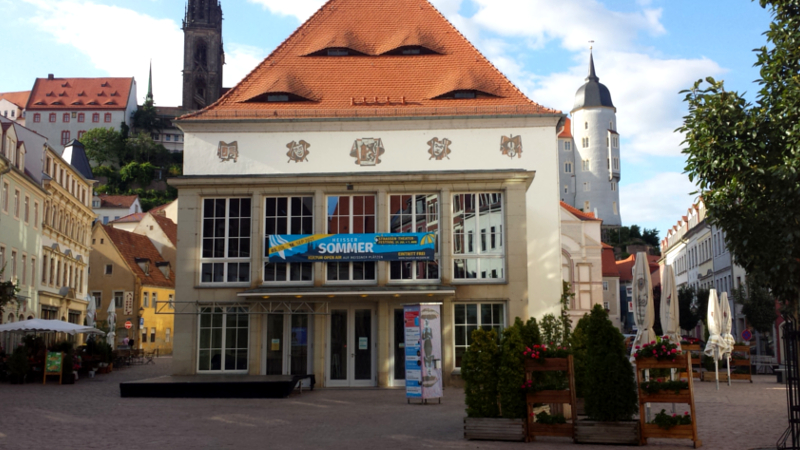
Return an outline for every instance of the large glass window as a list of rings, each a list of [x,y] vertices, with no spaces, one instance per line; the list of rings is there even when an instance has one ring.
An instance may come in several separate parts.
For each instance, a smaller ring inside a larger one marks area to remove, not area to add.
[[[265,209],[264,282],[304,281],[313,282],[313,263],[271,263],[267,260],[270,244],[269,235],[283,235],[290,234],[294,235],[313,234],[313,197],[266,197],[265,202]]]
[[[246,371],[248,367],[249,314],[247,309],[243,307],[204,307],[200,309],[198,371]]]
[[[246,283],[250,281],[251,217],[251,198],[214,198],[203,200],[203,227],[202,242],[201,283]]]
[[[505,255],[503,229],[503,197],[501,193],[472,193],[468,194],[456,194],[453,198],[453,229],[454,279],[490,279],[499,280],[504,279]]]
[[[351,234],[376,233],[375,198],[374,194],[364,196],[333,196],[327,198],[327,233],[332,234]],[[376,281],[376,262],[362,262],[326,263],[327,281]]]
[[[438,232],[439,210],[439,204],[438,195],[434,194],[422,195],[391,195],[389,199],[390,207],[390,232],[394,233],[433,232]],[[438,237],[437,235],[436,246],[436,259],[432,261],[390,261],[390,279],[395,280],[439,280]]]
[[[472,332],[479,328],[486,330],[495,330],[498,335],[498,339],[505,326],[505,314],[504,305],[499,303],[485,303],[479,304],[475,303],[463,304],[454,304],[454,319],[455,351],[456,367],[460,367],[462,358],[472,341]]]

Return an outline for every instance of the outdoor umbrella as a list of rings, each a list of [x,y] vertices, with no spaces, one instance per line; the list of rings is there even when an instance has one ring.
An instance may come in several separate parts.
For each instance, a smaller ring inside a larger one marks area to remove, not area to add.
[[[673,268],[669,265],[664,265],[662,275],[662,300],[660,306],[660,316],[663,334],[668,337],[671,342],[676,343],[680,352],[679,319],[679,308]]]
[[[92,297],[87,295],[86,299],[88,302],[86,318],[86,322],[87,326],[93,327],[97,324],[95,323],[96,319],[96,308],[95,299]]]
[[[107,312],[107,322],[109,327],[109,331],[107,335],[107,342],[111,345],[112,349],[115,347],[115,331],[116,327],[115,323],[116,319],[116,310],[114,301],[112,300],[109,305]]]
[[[15,322],[0,325],[0,332],[17,332],[21,333],[38,332],[62,332],[72,335],[84,333],[91,334],[91,333],[103,335],[106,333],[98,329],[58,320],[32,319],[28,320]]]
[[[633,273],[633,310],[637,333],[632,347],[631,362],[635,361],[633,354],[637,351],[635,347],[647,345],[656,338],[653,328],[655,317],[653,301],[652,284],[647,256],[644,252],[640,252],[636,255]]]
[[[720,334],[721,330],[721,317],[719,303],[717,297],[717,293],[715,289],[711,289],[709,295],[708,304],[707,321],[709,336],[708,341],[704,350],[705,355],[713,358],[715,363],[716,383],[717,390],[719,389],[718,370],[718,363],[724,350],[727,346]]]
[[[732,323],[731,311],[729,302],[727,292],[723,292],[720,297],[721,319],[721,329],[720,331],[721,337],[725,344],[725,347],[721,353],[727,360],[728,384],[730,387],[731,383],[730,362],[733,349],[735,344],[735,340],[731,333]]]

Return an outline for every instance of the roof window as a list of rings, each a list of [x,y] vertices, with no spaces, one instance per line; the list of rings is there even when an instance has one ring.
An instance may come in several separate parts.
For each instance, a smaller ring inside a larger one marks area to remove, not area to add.
[[[390,51],[389,51],[384,54],[389,55],[397,55],[408,56],[425,55],[438,54],[438,53],[428,48],[421,46],[402,46]]]
[[[346,47],[329,47],[309,54],[308,56],[333,56],[337,57],[344,56],[362,56],[365,54]]]
[[[284,92],[272,92],[261,94],[246,101],[249,103],[278,103],[301,102],[305,102],[310,100],[303,97],[295,94]]]
[[[473,90],[463,90],[461,91],[454,91],[453,94],[453,98],[458,99],[473,99],[477,98],[477,92]]]

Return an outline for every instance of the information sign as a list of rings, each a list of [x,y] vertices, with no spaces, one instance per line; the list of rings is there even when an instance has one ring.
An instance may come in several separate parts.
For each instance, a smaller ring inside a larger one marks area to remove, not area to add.
[[[59,376],[59,384],[61,384],[62,378],[63,352],[47,352],[45,359],[45,364],[44,371],[43,384],[46,384],[46,380],[47,376]]]

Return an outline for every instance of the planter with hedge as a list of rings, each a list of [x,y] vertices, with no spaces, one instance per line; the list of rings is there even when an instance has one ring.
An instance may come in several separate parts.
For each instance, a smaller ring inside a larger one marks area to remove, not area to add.
[[[535,345],[531,348],[526,348],[524,355],[526,359],[525,367],[527,380],[523,386],[526,392],[529,410],[528,427],[528,440],[533,440],[538,436],[553,436],[574,438],[577,415],[573,358],[566,347],[549,348],[541,345]],[[560,411],[564,404],[569,405],[570,414],[569,423],[562,413],[551,414],[547,412],[533,413],[537,404],[546,404]]]
[[[464,435],[466,439],[484,440],[525,441],[527,435],[526,420],[527,408],[524,390],[520,388],[525,381],[524,357],[523,352],[527,346],[538,344],[539,334],[535,319],[530,319],[525,325],[518,317],[512,326],[503,331],[502,339],[499,346],[497,332],[480,329],[473,331],[469,348],[462,358],[461,374],[465,387],[465,400],[467,408],[467,416],[464,420]]]
[[[633,419],[639,408],[637,397],[637,387],[632,366],[627,354],[623,336],[608,318],[608,314],[600,305],[596,305],[586,319],[585,395],[585,408],[589,419],[577,421],[575,429],[575,441],[581,443],[640,445],[639,423]]]

